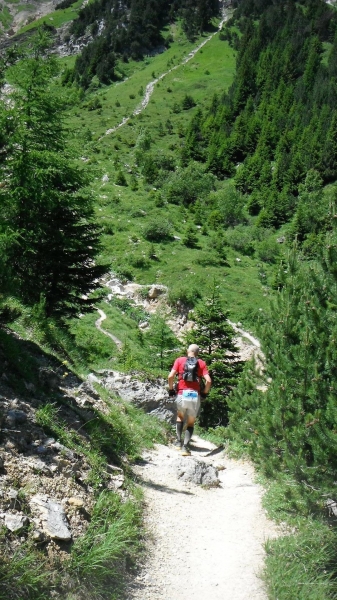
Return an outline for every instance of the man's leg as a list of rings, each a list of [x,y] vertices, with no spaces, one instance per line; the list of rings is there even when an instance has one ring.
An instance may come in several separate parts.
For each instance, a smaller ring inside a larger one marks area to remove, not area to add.
[[[182,455],[185,456],[189,456],[191,455],[191,451],[189,447],[190,441],[192,437],[194,429],[194,426],[196,418],[195,416],[188,416],[187,419],[187,427],[185,432],[183,445],[182,448]]]
[[[188,447],[189,444],[193,434],[195,421],[195,417],[189,416],[188,415],[187,422],[187,427],[185,433],[184,440],[184,444],[182,444],[186,447]]]
[[[177,414],[176,427],[176,440],[175,444],[176,448],[180,449],[182,444],[181,439],[183,430],[184,420],[184,413],[178,410]]]

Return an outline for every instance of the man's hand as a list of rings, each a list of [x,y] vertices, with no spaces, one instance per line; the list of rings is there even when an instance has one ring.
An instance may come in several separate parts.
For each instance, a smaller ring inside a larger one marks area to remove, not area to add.
[[[208,397],[208,393],[201,392],[200,394],[201,400],[204,400]]]
[[[168,392],[169,397],[173,397],[176,396],[176,393],[174,389],[169,389]]]

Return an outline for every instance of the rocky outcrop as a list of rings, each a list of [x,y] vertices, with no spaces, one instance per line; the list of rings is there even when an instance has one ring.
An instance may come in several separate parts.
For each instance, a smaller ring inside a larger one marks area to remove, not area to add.
[[[159,418],[168,422],[174,422],[175,418],[175,402],[168,395],[166,383],[162,380],[148,381],[141,381],[134,376],[128,375],[114,371],[102,371],[100,382],[106,389],[112,392],[127,402],[131,402],[145,411]],[[91,374],[88,378],[92,378]]]

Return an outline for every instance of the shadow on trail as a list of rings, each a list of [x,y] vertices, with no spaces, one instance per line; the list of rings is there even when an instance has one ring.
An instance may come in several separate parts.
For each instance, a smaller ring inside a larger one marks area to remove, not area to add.
[[[192,452],[202,453],[206,453],[210,452],[210,448],[206,447],[196,446],[192,443],[190,443],[190,448]]]
[[[138,478],[138,483],[139,483],[143,486],[144,486],[163,492],[171,494],[181,494],[185,495],[194,496],[195,494],[189,491],[179,490],[171,488],[167,486],[161,484],[157,484],[151,481],[147,481],[141,478]]]

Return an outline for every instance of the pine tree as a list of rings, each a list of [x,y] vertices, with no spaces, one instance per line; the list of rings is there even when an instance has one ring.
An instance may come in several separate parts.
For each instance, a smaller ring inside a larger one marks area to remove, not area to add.
[[[27,56],[9,70],[14,87],[11,96],[11,104],[6,106],[6,119],[10,124],[8,136],[2,150],[5,160],[1,166],[1,180],[6,183],[0,190],[0,230],[15,241],[8,250],[8,259],[17,289],[23,301],[29,304],[39,303],[42,297],[47,315],[69,315],[85,309],[89,302],[84,296],[97,286],[97,278],[106,270],[95,265],[94,260],[99,248],[99,234],[93,218],[92,198],[87,189],[88,175],[73,163],[66,142],[66,135],[62,120],[62,104],[55,91],[51,92],[49,85],[51,79],[57,72],[56,60],[48,54],[48,41],[44,33],[40,33],[27,51]]]
[[[151,319],[149,332],[146,332],[145,339],[147,344],[151,351],[151,362],[154,364],[158,364],[161,370],[169,368],[172,363],[172,351],[177,348],[179,344],[177,339],[168,325],[166,324],[165,315],[156,314]]]
[[[200,416],[200,425],[207,428],[228,424],[228,408],[227,399],[229,394],[238,381],[238,377],[242,370],[242,363],[239,357],[238,350],[233,340],[234,332],[228,321],[228,312],[223,307],[218,288],[214,282],[210,296],[199,303],[191,315],[194,322],[194,327],[186,336],[186,344],[196,343],[200,349],[200,358],[204,359],[208,365],[212,381],[212,387],[207,399],[202,404]]]
[[[255,388],[260,378],[251,371],[243,377],[242,384],[230,399],[230,430],[234,436],[247,441],[247,447],[254,458],[263,464],[268,474],[284,471],[302,485],[304,492],[316,488],[322,493],[333,494],[337,461],[337,449],[336,430],[337,425],[336,384],[337,362],[336,340],[337,274],[336,266],[337,248],[337,235],[333,233],[327,235],[324,253],[321,261],[307,263],[300,260],[295,250],[291,253],[286,269],[282,266],[282,287],[271,307],[270,313],[261,327],[259,333],[265,355],[265,377],[268,391],[262,392]]]

